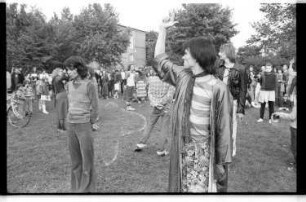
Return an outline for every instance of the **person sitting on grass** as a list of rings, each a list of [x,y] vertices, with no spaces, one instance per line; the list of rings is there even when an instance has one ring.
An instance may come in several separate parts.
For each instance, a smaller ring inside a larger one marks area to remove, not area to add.
[[[294,162],[289,164],[292,166],[288,167],[288,170],[292,170],[296,165],[296,149],[297,123],[297,109],[296,90],[296,80],[294,79],[292,83],[292,87],[290,90],[289,94],[292,95],[293,101],[293,106],[292,110],[290,114],[289,113],[279,112],[275,112],[274,115],[279,116],[279,118],[292,121],[291,122],[290,126],[291,140],[291,151],[293,155],[294,159]]]

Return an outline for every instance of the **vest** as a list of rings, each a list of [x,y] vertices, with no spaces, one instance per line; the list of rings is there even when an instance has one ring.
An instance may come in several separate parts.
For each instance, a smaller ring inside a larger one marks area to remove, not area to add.
[[[74,81],[76,82],[70,81],[68,84],[68,98],[69,102],[68,117],[68,122],[71,123],[85,123],[90,122],[90,101],[88,95],[88,85],[90,81],[87,79],[83,79],[85,80]]]

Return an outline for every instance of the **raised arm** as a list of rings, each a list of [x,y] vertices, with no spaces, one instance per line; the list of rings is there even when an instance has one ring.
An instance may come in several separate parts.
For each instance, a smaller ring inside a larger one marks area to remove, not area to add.
[[[178,66],[174,64],[169,60],[167,54],[166,56],[165,52],[166,34],[167,28],[175,24],[176,22],[172,19],[163,21],[159,28],[159,31],[154,53],[155,61],[156,62],[153,66],[154,71],[156,72],[160,79],[172,85],[176,85],[177,75],[178,77],[179,72],[183,70],[183,67]]]

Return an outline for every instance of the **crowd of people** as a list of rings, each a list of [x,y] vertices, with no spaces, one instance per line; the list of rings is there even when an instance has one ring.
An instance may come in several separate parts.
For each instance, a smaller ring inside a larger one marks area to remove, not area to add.
[[[149,119],[148,125],[142,137],[136,145],[135,151],[140,152],[145,148],[155,124],[162,118],[162,139],[157,154],[161,156],[170,155],[169,181],[168,192],[226,192],[228,185],[228,167],[239,150],[236,145],[238,123],[244,118],[246,106],[259,108],[258,123],[263,122],[267,102],[269,110],[268,120],[270,124],[278,118],[290,119],[292,152],[296,157],[296,73],[295,60],[291,59],[289,67],[285,64],[282,68],[274,68],[271,62],[267,61],[258,73],[253,66],[247,67],[236,62],[235,47],[230,43],[223,44],[217,54],[213,41],[210,37],[198,37],[188,40],[183,47],[185,51],[183,58],[185,64],[181,67],[172,62],[165,52],[165,45],[167,29],[176,23],[171,19],[162,23],[160,27],[154,53],[156,64],[151,69],[143,68],[136,68],[132,64],[125,70],[112,70],[94,69],[87,66],[83,58],[76,56],[69,57],[64,63],[64,68],[56,68],[50,75],[43,71],[37,71],[35,67],[27,76],[23,77],[19,68],[15,68],[11,76],[12,81],[11,88],[14,92],[20,89],[31,89],[25,91],[31,112],[33,111],[32,100],[38,100],[38,108],[47,115],[46,102],[54,99],[57,117],[57,128],[60,133],[67,131],[71,164],[71,190],[75,192],[94,192],[96,188],[96,175],[94,165],[94,152],[92,131],[98,129],[97,122],[99,118],[99,99],[124,99],[126,106],[126,110],[136,110],[132,106],[133,102],[140,103],[149,99],[152,109]],[[274,112],[274,103],[282,110],[291,110],[290,114],[282,112]]]

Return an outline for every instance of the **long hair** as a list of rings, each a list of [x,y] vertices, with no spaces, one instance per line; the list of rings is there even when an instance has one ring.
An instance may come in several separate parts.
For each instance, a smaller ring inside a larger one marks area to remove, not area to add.
[[[217,58],[215,47],[211,38],[207,37],[195,37],[185,42],[183,46],[184,50],[189,50],[191,55],[197,62],[202,68],[204,71],[210,74],[214,74],[215,72],[215,62]]]
[[[220,52],[226,53],[225,54],[227,58],[228,58],[230,62],[234,63],[236,62],[236,58],[235,49],[232,43],[228,43],[221,45],[220,50]]]
[[[71,69],[71,67],[77,69],[77,72],[78,74],[81,78],[82,79],[86,78],[88,74],[88,68],[85,61],[82,57],[78,56],[72,56],[65,60],[64,65]]]

